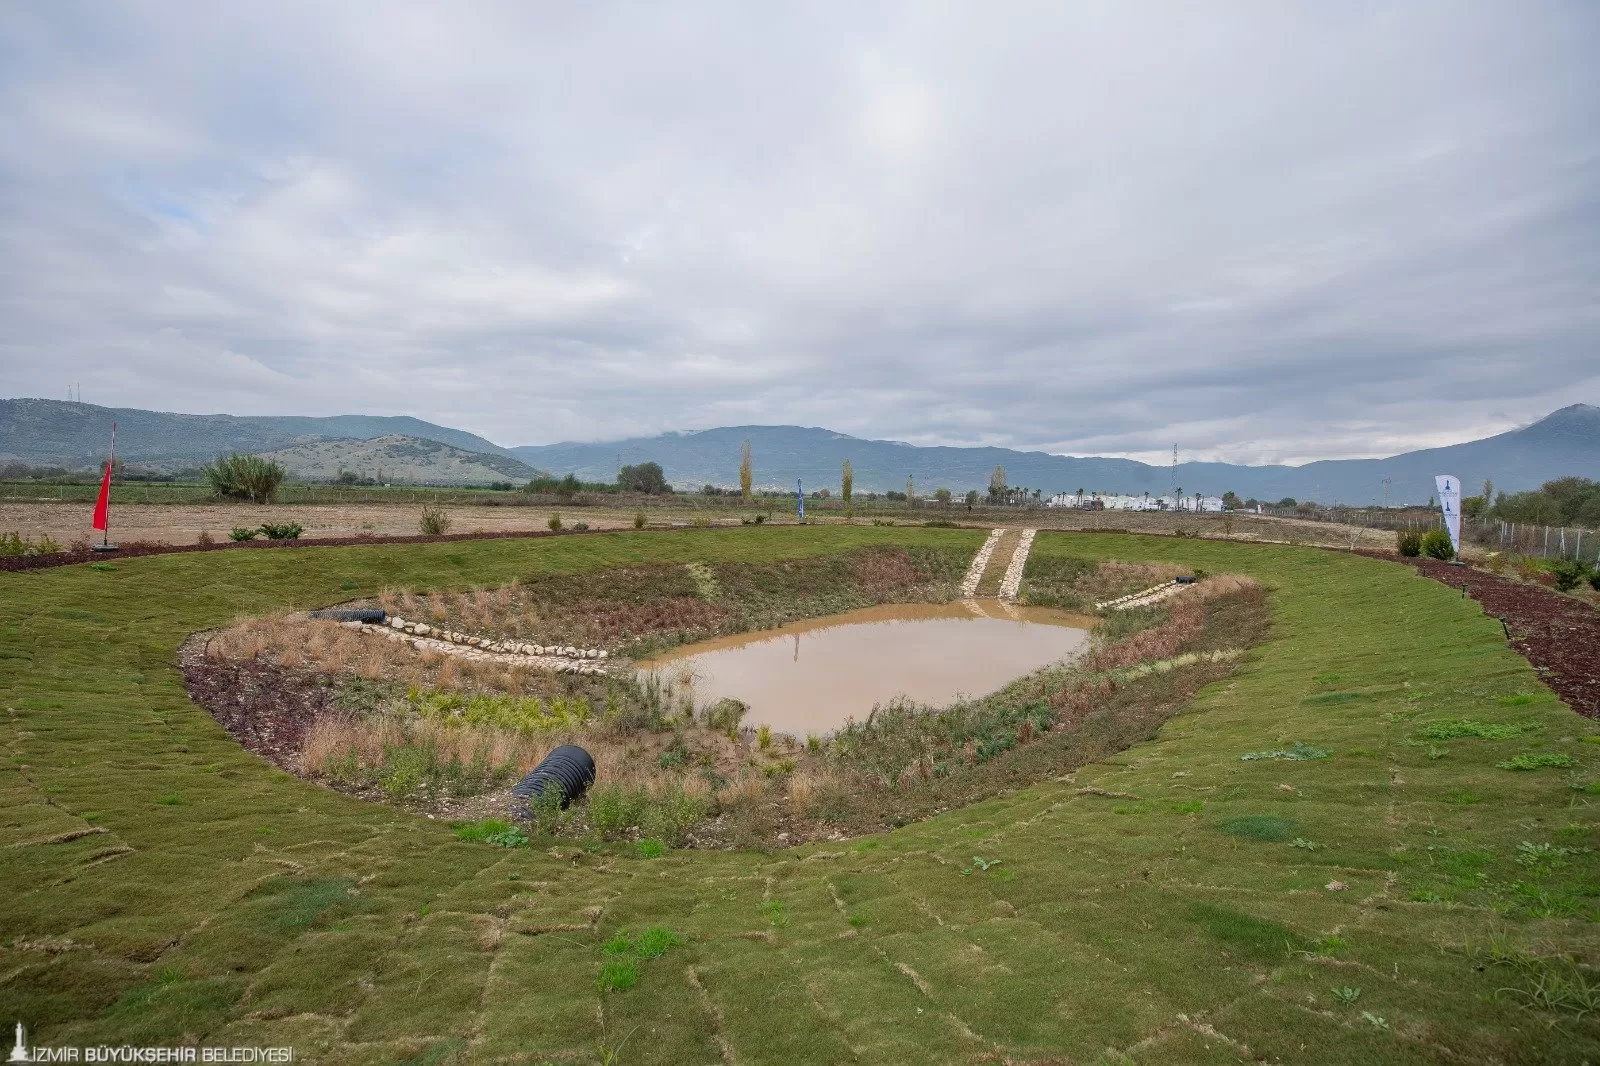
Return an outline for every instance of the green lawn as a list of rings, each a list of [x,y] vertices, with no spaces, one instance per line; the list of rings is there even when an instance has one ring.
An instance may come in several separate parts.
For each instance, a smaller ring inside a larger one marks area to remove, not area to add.
[[[1595,976],[1554,956],[1597,957],[1600,906],[1595,727],[1556,702],[1475,603],[1400,566],[1310,549],[1115,535],[1040,534],[1035,553],[1174,562],[1253,575],[1272,587],[1272,638],[1155,737],[1107,763],[876,838],[767,854],[510,849],[458,840],[447,826],[301,783],[243,752],[183,693],[173,654],[186,633],[272,608],[343,601],[387,585],[460,586],[651,560],[769,559],[885,542],[979,546],[983,531],[901,528],[777,528],[179,555],[0,576],[0,1026],[22,1019],[35,1043],[294,1044],[303,1062],[594,1061],[641,1062],[1037,1061],[1092,1062],[1600,1062]],[[1525,754],[1568,757],[1573,764],[1517,771],[1495,765]],[[1240,759],[1245,753],[1307,752],[1329,757]]]

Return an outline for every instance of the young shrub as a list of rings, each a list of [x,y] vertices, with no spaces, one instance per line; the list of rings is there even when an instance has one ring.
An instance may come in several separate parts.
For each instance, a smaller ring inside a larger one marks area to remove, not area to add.
[[[562,529],[563,525],[561,517],[559,513],[552,513],[547,522],[548,528],[552,531],[558,532]]]
[[[572,524],[572,529],[575,531],[586,531],[590,528],[588,522],[580,520]]]
[[[259,535],[260,531],[256,528],[234,527],[230,530],[230,539],[235,542],[246,542],[252,540]]]
[[[1563,559],[1552,564],[1550,571],[1553,576],[1555,588],[1559,591],[1567,592],[1575,589],[1590,577],[1589,568],[1580,561]]]
[[[633,526],[636,530],[645,528],[647,517],[645,511],[641,509],[635,512],[633,519]]]
[[[760,750],[764,752],[770,750],[773,738],[773,734],[770,726],[763,724],[758,729],[757,734],[758,746]]]
[[[1420,555],[1422,544],[1422,534],[1415,530],[1399,530],[1397,534],[1397,551],[1403,557],[1416,557]]]
[[[431,502],[424,505],[421,511],[419,521],[419,530],[423,535],[432,536],[439,536],[447,533],[451,525],[450,515],[441,507]]]
[[[277,463],[255,455],[235,453],[218,459],[204,467],[202,472],[214,495],[219,498],[245,499],[257,503],[271,502],[285,476],[285,470]]]
[[[298,539],[303,532],[303,527],[299,523],[290,522],[286,523],[263,523],[259,528],[262,534],[269,540],[291,540]]]
[[[1456,553],[1447,531],[1440,529],[1433,529],[1423,535],[1421,539],[1421,552],[1428,557],[1443,561],[1453,559]]]
[[[215,544],[215,539],[211,533],[207,530],[202,530],[197,537],[197,542],[200,546],[209,548]]]

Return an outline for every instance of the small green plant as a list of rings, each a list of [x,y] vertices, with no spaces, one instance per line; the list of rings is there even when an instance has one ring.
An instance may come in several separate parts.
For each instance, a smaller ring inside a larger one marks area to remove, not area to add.
[[[1452,542],[1449,533],[1442,529],[1431,529],[1421,537],[1421,553],[1426,556],[1438,560],[1447,561],[1455,557],[1456,553]]]
[[[1569,768],[1575,764],[1572,756],[1562,753],[1521,753],[1509,759],[1495,764],[1498,768],[1514,771],[1529,771],[1544,768]]]
[[[1399,554],[1404,557],[1416,557],[1420,555],[1422,544],[1422,534],[1415,530],[1400,530],[1397,534],[1397,549]]]
[[[581,521],[574,522],[571,528],[575,531],[581,532],[586,531],[590,528],[588,522],[580,520]]]
[[[155,801],[158,804],[172,806],[184,805],[186,801],[181,795],[175,793],[158,796]]]
[[[1362,1011],[1362,1018],[1370,1024],[1376,1029],[1383,1031],[1390,1031],[1391,1027],[1387,1020],[1368,1011]]]
[[[986,872],[995,866],[1001,864],[1003,860],[999,859],[987,859],[980,857],[974,856],[972,862],[974,867],[981,871]]]
[[[808,734],[806,740],[806,750],[809,754],[816,755],[820,755],[823,750],[823,741],[817,734]]]
[[[1204,801],[1200,800],[1193,800],[1176,803],[1172,805],[1171,809],[1173,813],[1186,815],[1197,815],[1203,812],[1204,806]]]
[[[510,821],[502,819],[487,819],[477,822],[458,823],[453,828],[458,839],[469,842],[479,842],[501,847],[520,847],[528,845],[529,840],[524,830]]]
[[[446,535],[452,523],[450,515],[440,506],[432,502],[424,504],[421,510],[419,520],[419,530],[422,535],[431,536]]]
[[[758,727],[757,734],[757,740],[759,749],[764,752],[770,750],[772,744],[773,734],[770,725],[764,724]]]
[[[1430,745],[1425,749],[1425,754],[1428,759],[1435,761],[1444,758],[1449,754],[1448,749],[1442,748],[1435,745]]]
[[[259,528],[263,536],[270,540],[290,540],[299,539],[304,529],[300,524],[292,522],[285,523],[263,523]]]
[[[646,512],[642,509],[635,512],[633,519],[633,526],[636,530],[644,528],[647,522]]]
[[[1444,796],[1444,802],[1460,805],[1468,805],[1482,802],[1482,798],[1468,789],[1454,789]]]
[[[563,528],[562,518],[558,512],[551,514],[547,522],[548,529],[558,532]]]
[[[665,927],[651,927],[640,935],[635,945],[635,951],[639,958],[647,960],[658,958],[674,947],[686,944],[687,938]]]
[[[850,926],[857,929],[865,927],[868,923],[868,919],[864,913],[858,910],[851,910],[847,917],[847,921]]]
[[[636,959],[629,957],[609,958],[603,962],[597,980],[597,987],[601,993],[626,991],[636,986],[639,978],[639,965]]]
[[[1311,851],[1321,850],[1323,845],[1301,837],[1297,837],[1288,843],[1290,847]]]
[[[245,542],[253,540],[261,534],[258,528],[233,527],[230,531],[230,539],[235,542]]]
[[[664,855],[667,849],[661,841],[653,839],[641,839],[636,846],[636,850],[639,857],[645,859],[651,859],[658,858]]]
[[[1330,989],[1330,992],[1339,1003],[1346,1005],[1354,1004],[1359,998],[1361,994],[1361,989],[1357,987],[1344,986]]]
[[[787,925],[788,918],[782,901],[777,899],[769,899],[760,903],[759,911],[772,927],[779,928]]]

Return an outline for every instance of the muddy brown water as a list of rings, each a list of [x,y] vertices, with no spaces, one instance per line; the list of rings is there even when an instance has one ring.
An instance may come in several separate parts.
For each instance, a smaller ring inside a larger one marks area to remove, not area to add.
[[[638,663],[640,668],[673,680],[690,671],[695,702],[702,706],[728,696],[750,705],[744,725],[763,725],[798,737],[835,731],[851,719],[864,720],[874,707],[900,696],[931,705],[946,705],[963,696],[981,696],[1052,662],[1080,657],[1087,649],[1092,618],[1051,609],[1005,604],[992,600],[934,604],[888,605],[808,620],[776,629],[715,639],[683,647]]]

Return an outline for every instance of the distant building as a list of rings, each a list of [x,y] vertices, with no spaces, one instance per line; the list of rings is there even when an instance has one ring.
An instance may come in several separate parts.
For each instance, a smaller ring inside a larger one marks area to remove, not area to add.
[[[1046,505],[1054,507],[1100,510],[1150,511],[1184,511],[1193,512],[1197,510],[1197,499],[1193,496],[1186,496],[1178,499],[1168,496],[1131,495],[1086,493],[1081,497],[1075,493],[1058,493],[1050,498]],[[1198,498],[1198,511],[1203,512],[1220,512],[1224,510],[1222,497],[1202,496]]]

